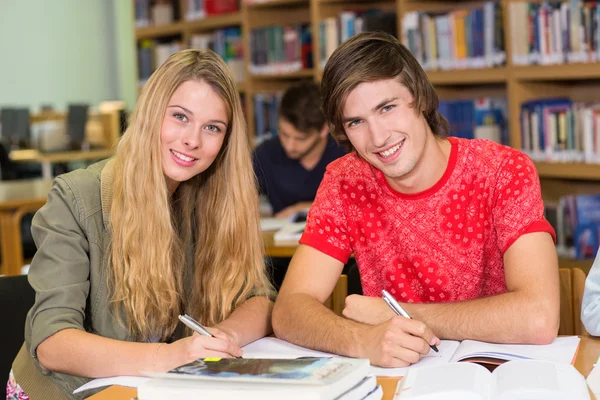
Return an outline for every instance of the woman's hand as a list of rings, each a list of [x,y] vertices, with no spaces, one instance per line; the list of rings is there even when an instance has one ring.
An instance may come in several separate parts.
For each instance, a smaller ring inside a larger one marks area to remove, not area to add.
[[[191,336],[178,340],[170,344],[164,345],[158,348],[156,357],[161,361],[156,364],[156,371],[167,371],[179,366],[189,363],[199,358],[214,357],[224,358],[239,357],[242,355],[242,349],[234,343],[228,339],[227,334],[220,330],[215,328],[208,328],[215,337],[204,336],[195,333]]]

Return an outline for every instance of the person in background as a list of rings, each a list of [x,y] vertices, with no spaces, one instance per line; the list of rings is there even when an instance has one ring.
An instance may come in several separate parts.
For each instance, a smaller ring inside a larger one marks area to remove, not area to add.
[[[91,378],[138,374],[142,371],[166,371],[199,358],[241,356],[243,345],[269,334],[273,291],[265,270],[258,212],[258,197],[251,165],[251,153],[238,94],[228,66],[211,50],[185,50],[171,56],[152,76],[144,87],[114,158],[56,178],[47,202],[34,217],[32,230],[38,249],[29,272],[29,280],[36,293],[36,301],[28,315],[25,328],[25,343],[15,360],[8,384],[9,398],[54,399],[77,399],[90,396],[89,391],[74,396],[73,391]],[[193,334],[178,321],[178,314],[189,314],[208,328],[215,338]]]
[[[596,336],[600,336],[600,251],[598,251],[592,266],[586,278],[583,298],[582,303],[581,320],[589,334]]]
[[[374,32],[355,35],[335,50],[325,66],[322,82],[323,109],[335,138],[353,152],[330,164],[309,213],[305,229],[278,296],[273,313],[273,328],[278,337],[300,345],[347,356],[369,358],[374,365],[401,367],[418,361],[440,338],[457,340],[470,339],[501,343],[547,344],[555,340],[559,324],[559,286],[558,263],[552,227],[545,218],[539,180],[534,163],[522,152],[488,140],[447,137],[448,124],[438,111],[438,96],[416,58],[391,35]],[[358,263],[364,296],[348,296],[342,318],[323,306],[351,253]],[[396,316],[382,298],[382,290],[387,290],[414,319]]]
[[[302,82],[288,88],[282,96],[279,109],[278,132],[277,136],[264,142],[255,149],[254,156],[254,169],[261,193],[265,194],[276,218],[287,218],[296,212],[308,209],[313,201],[324,174],[326,166],[331,162],[344,155],[344,150],[330,137],[324,116],[320,108],[320,97],[318,85],[312,82]]]

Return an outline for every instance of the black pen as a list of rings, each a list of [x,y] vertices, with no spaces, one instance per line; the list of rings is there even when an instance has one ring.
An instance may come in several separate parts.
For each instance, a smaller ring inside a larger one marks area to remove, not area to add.
[[[215,338],[215,336],[211,334],[208,330],[194,319],[188,315],[186,314],[184,315],[179,315],[179,320],[191,329],[200,334],[206,336]],[[237,356],[234,358],[243,358]]]
[[[402,316],[409,319],[413,319],[400,305],[386,290],[382,290],[382,298],[388,305],[397,315]],[[430,345],[430,348],[434,350],[435,352],[439,352],[438,348],[434,345]]]

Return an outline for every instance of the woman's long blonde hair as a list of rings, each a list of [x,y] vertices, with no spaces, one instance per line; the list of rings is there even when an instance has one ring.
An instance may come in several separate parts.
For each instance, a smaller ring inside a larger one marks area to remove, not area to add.
[[[235,307],[252,295],[270,295],[272,289],[265,272],[262,237],[259,226],[258,199],[251,159],[251,149],[239,97],[229,69],[215,53],[209,50],[184,50],[173,55],[153,74],[144,87],[116,153],[113,194],[110,218],[111,232],[109,286],[116,311],[133,335],[142,340],[159,335],[164,339],[173,332],[178,322],[177,315],[183,311],[191,314],[202,323],[211,326],[225,319]],[[171,200],[162,168],[160,131],[167,104],[175,90],[185,81],[202,81],[210,85],[227,106],[229,115],[228,130],[219,155],[206,171],[181,184]],[[195,262],[191,298],[184,298],[184,269],[187,248],[195,244]]]

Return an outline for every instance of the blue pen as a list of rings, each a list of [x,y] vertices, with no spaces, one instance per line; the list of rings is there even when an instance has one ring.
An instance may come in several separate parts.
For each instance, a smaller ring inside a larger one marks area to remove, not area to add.
[[[402,316],[409,319],[413,319],[400,305],[386,290],[382,290],[382,298],[388,305],[397,315]],[[439,352],[438,348],[434,345],[430,345],[430,348],[434,350],[435,352]]]

